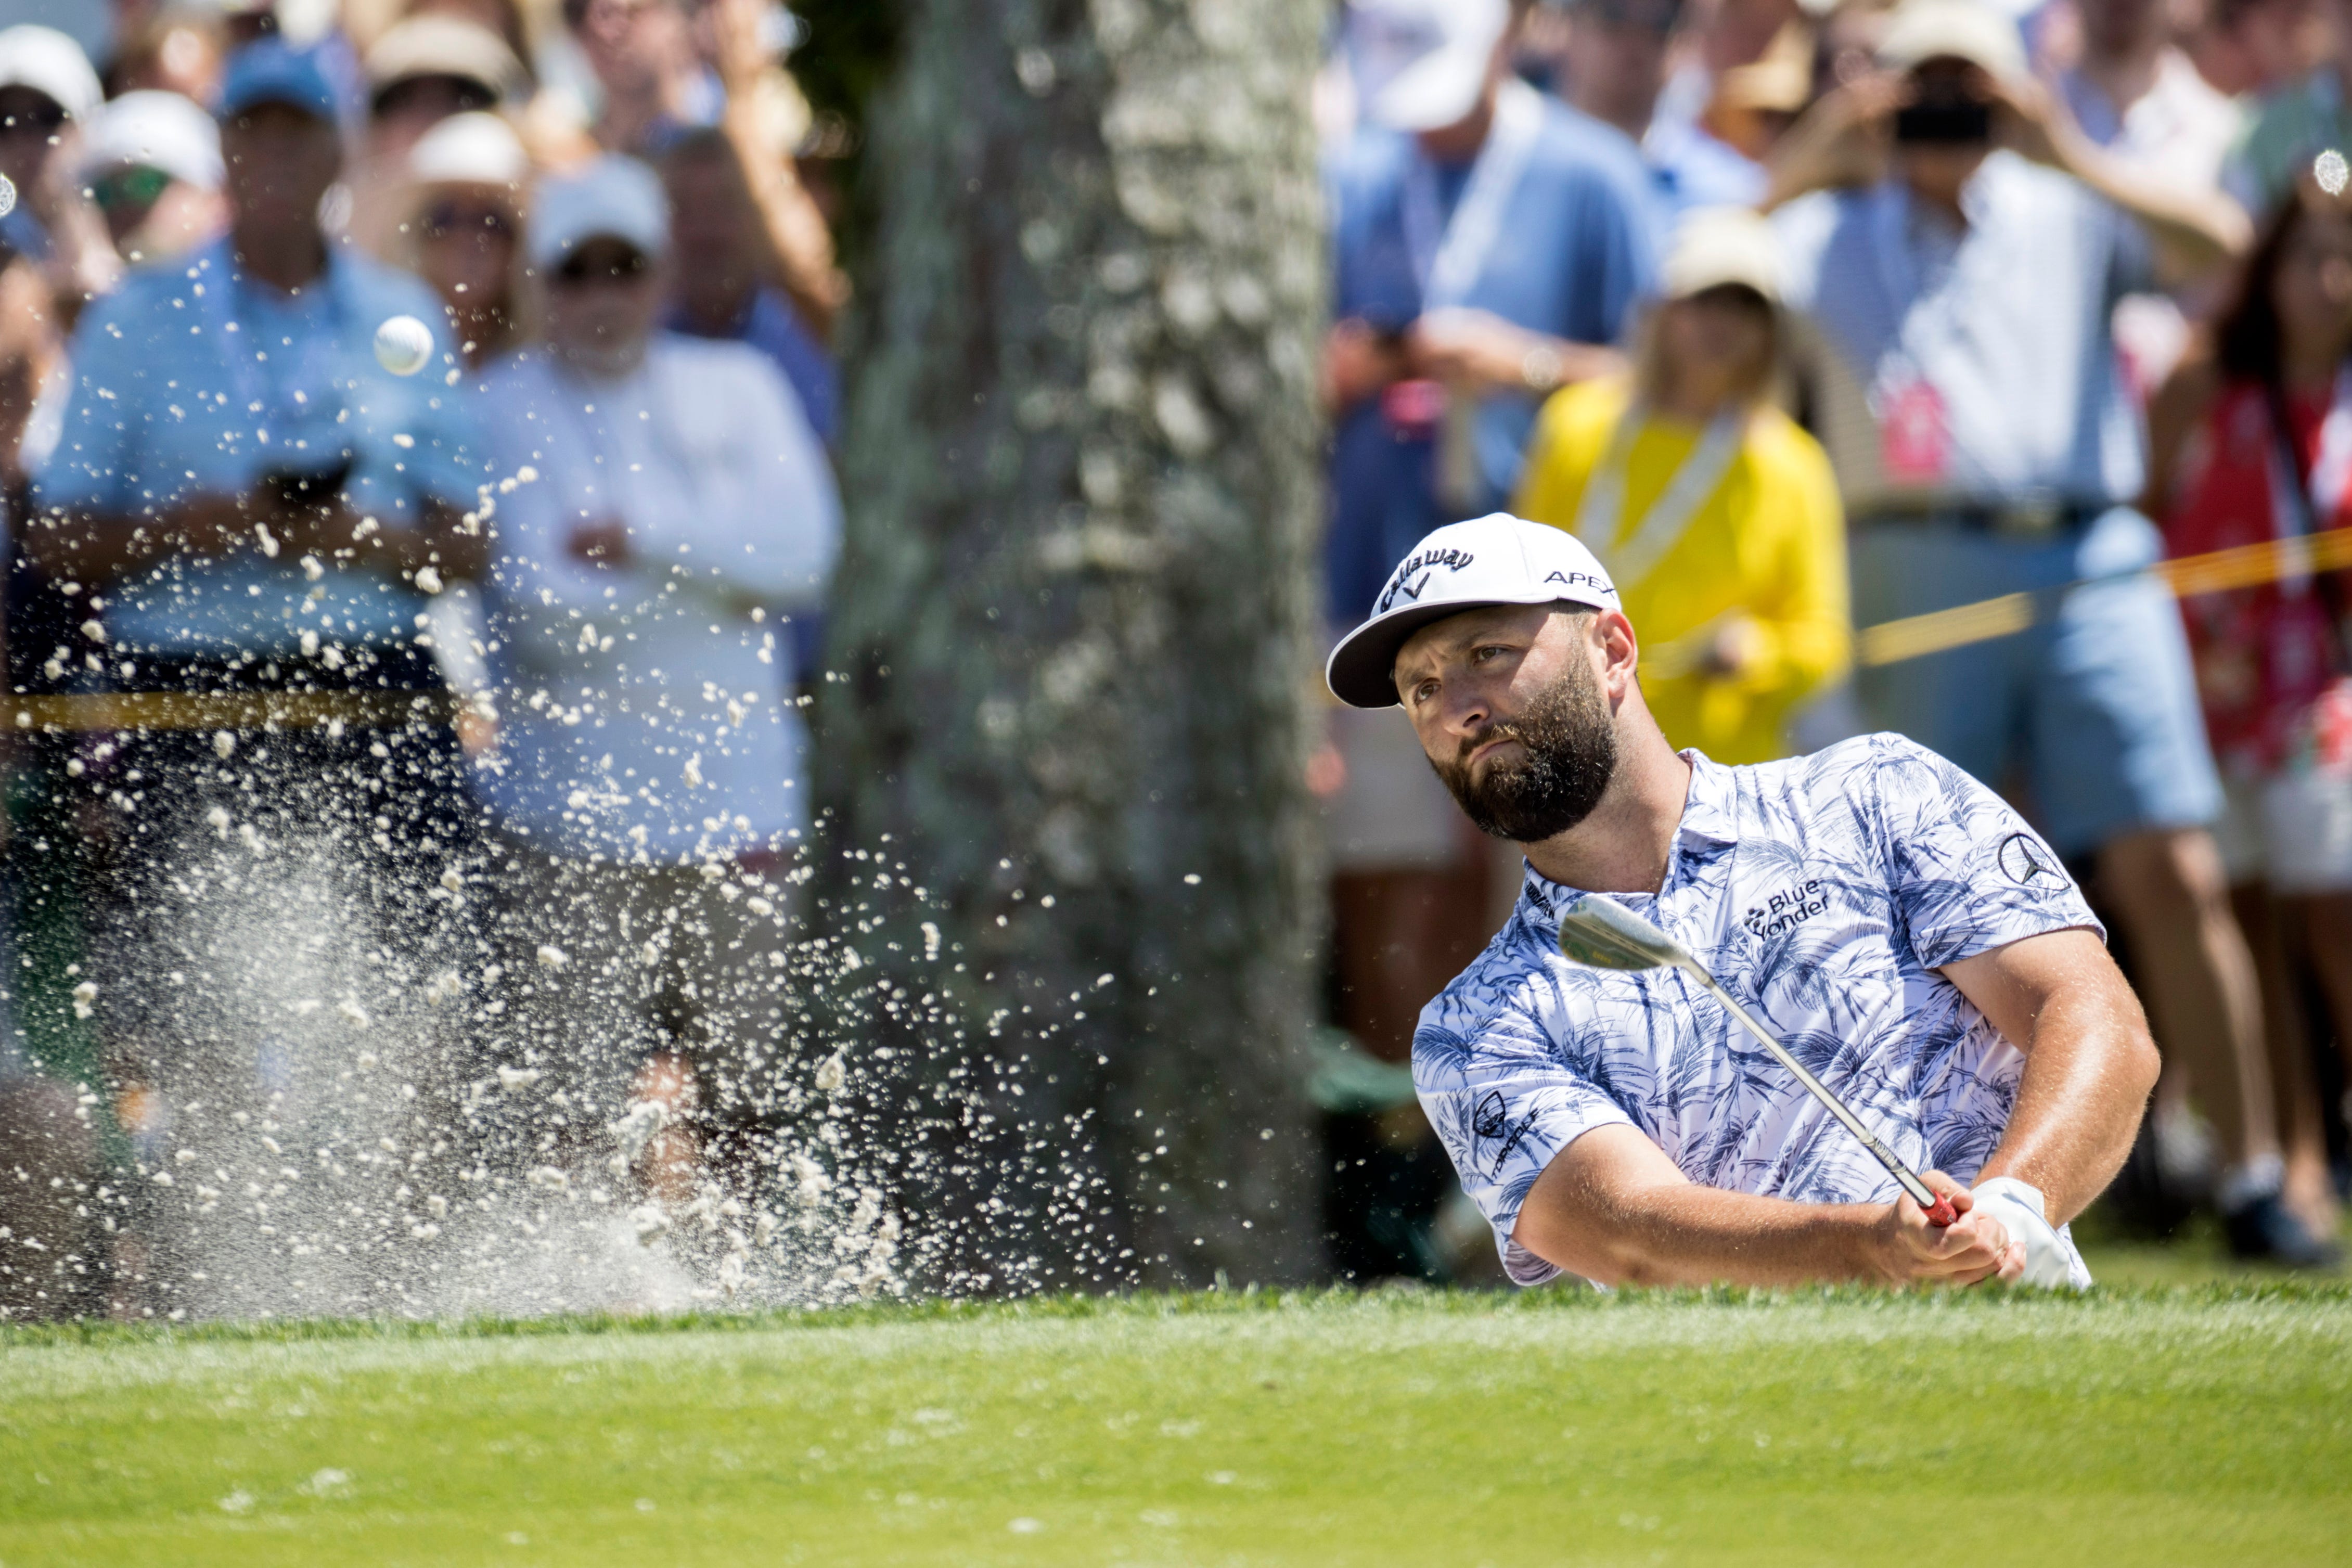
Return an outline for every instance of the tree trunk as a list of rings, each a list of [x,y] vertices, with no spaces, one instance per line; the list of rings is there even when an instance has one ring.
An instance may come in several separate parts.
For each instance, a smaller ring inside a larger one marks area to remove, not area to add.
[[[835,597],[816,763],[831,824],[817,918],[871,964],[851,1068],[886,1042],[932,1087],[979,1098],[981,1114],[950,1115],[939,1157],[979,1178],[914,1199],[913,1226],[958,1231],[945,1280],[990,1286],[1310,1278],[1321,1269],[1315,1155],[1301,1087],[1321,888],[1302,774],[1313,721],[1320,439],[1313,386],[1324,269],[1308,87],[1327,5],[1306,0],[915,0],[900,79],[874,119],[870,166],[884,187],[845,458],[849,542]],[[929,964],[909,933],[919,918],[942,927],[943,955]],[[888,1002],[934,1001],[928,1026]]]

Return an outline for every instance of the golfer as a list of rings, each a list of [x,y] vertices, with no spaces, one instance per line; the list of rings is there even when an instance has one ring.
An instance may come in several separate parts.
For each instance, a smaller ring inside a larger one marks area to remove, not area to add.
[[[1636,683],[1639,641],[1601,565],[1565,531],[1497,513],[1434,531],[1395,569],[1368,619],[1336,647],[1326,673],[1341,700],[1368,709],[1402,703],[1433,766],[1480,830],[1522,847],[1528,867],[1516,911],[1482,956],[1423,1011],[1412,1050],[1419,1097],[1517,1282],[1535,1285],[1565,1270],[1602,1284],[1794,1283],[1819,1280],[2090,1282],[2063,1226],[2105,1185],[2126,1155],[2158,1065],[2138,1003],[2105,951],[2102,931],[2061,862],[2007,805],[1958,768],[1899,735],[1868,735],[1802,759],[1730,768],[1667,744]],[[1571,964],[1558,952],[1555,910],[1581,890],[1611,896],[1684,944],[1961,1214],[1949,1228],[1936,1228],[1870,1154],[1717,1006],[1675,971],[1604,972]]]

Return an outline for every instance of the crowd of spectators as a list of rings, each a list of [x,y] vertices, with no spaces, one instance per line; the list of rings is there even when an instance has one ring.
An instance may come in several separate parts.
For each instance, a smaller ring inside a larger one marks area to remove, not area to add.
[[[0,1107],[25,1171],[95,1168],[90,1117],[58,1084],[100,1085],[133,1150],[158,1148],[213,1053],[274,1038],[270,995],[216,985],[201,1016],[163,986],[219,961],[217,932],[285,891],[239,869],[257,843],[298,843],[388,909],[368,961],[413,976],[527,976],[444,1042],[452,1082],[496,1067],[563,1109],[533,1159],[587,1159],[604,1118],[637,1104],[625,1180],[670,1203],[692,1199],[750,1105],[752,1059],[780,1021],[808,792],[803,686],[841,531],[834,327],[849,292],[801,159],[810,116],[782,61],[798,22],[767,0],[266,0],[120,6],[105,58],[40,26],[0,32],[0,474],[8,518],[7,667],[18,712],[10,852],[12,1019],[0,1047]],[[2341,574],[2299,568],[2177,602],[2147,565],[2339,528],[2352,505],[2352,21],[2302,0],[1344,0],[1314,102],[1326,143],[1333,308],[1321,378],[1331,422],[1325,597],[1334,625],[1357,621],[1396,559],[1435,526],[1503,508],[1576,532],[1609,563],[1645,642],[1644,689],[1671,739],[1727,763],[1759,761],[1881,726],[1914,735],[2015,798],[2093,890],[2148,1001],[2168,1066],[2142,1171],[2160,1197],[2195,1173],[2240,1254],[2308,1266],[2334,1258],[2329,1040],[2352,1043],[2352,712]],[[1331,1228],[1345,1273],[1444,1272],[1450,1181],[1401,1070],[1418,1011],[1486,940],[1517,890],[1517,867],[1467,829],[1395,715],[1339,708],[1311,768],[1332,862],[1332,1032],[1315,1089],[1330,1110]],[[1854,629],[1984,600],[2036,605],[2030,626],[1923,658],[1857,659]],[[433,334],[421,374],[378,352],[378,327],[409,315]]]
[[[307,1047],[280,983],[328,933],[385,984],[343,993],[349,1028],[398,995],[483,994],[407,1029],[400,1073],[446,1117],[470,1082],[536,1084],[514,1160],[576,1164],[670,1205],[709,1192],[714,1143],[746,1116],[748,1062],[779,1032],[807,808],[803,673],[841,531],[830,453],[840,398],[828,341],[846,289],[796,155],[810,116],[781,63],[793,19],[763,0],[596,0],[544,15],[497,0],[123,11],[104,79],[74,39],[37,25],[0,29],[0,170],[14,205],[0,227],[0,449],[8,524],[7,652],[16,719],[9,1037],[0,1044],[6,1140],[20,1162],[100,1186],[106,1152],[163,1162],[177,1121],[230,1110],[272,1129]],[[0,1293],[11,1309],[159,1306],[172,1205],[147,1204],[112,1241],[111,1268],[7,1268]],[[643,1106],[618,1173],[595,1134],[628,1105]],[[399,318],[425,324],[426,362],[402,363]],[[53,1235],[51,1252],[86,1265],[87,1237]],[[73,1209],[22,1217],[34,1241]]]
[[[1336,300],[1322,384],[1335,423],[1326,596],[1335,628],[1360,620],[1389,568],[1429,526],[1502,508],[1575,532],[1608,563],[1645,643],[1642,683],[1670,739],[1727,763],[1790,755],[1864,729],[1899,730],[1947,755],[2020,804],[2092,892],[2147,1001],[2168,1070],[2130,1184],[2137,1222],[2163,1227],[2190,1196],[2210,1206],[2240,1257],[2327,1266],[2346,1178],[2336,1041],[2352,1045],[2352,807],[2342,575],[2282,558],[2256,583],[2174,595],[2152,565],[2317,533],[2352,522],[2347,173],[2352,27],[2301,0],[2182,8],[2137,0],[1349,0],[1318,102],[1330,169]],[[1353,1072],[1327,1072],[1334,1127],[1356,1127],[1334,1196],[1362,1272],[1436,1272],[1451,1226],[1400,1075],[1419,1007],[1482,944],[1517,890],[1518,867],[1465,831],[1395,714],[1340,710],[1313,772],[1333,846],[1335,1016]],[[2011,607],[1998,633],[1911,655],[1853,631],[1983,603]]]

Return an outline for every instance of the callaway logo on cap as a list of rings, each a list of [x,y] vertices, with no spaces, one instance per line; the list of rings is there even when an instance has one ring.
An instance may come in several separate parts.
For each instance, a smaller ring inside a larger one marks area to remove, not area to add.
[[[1585,545],[1563,531],[1499,512],[1438,529],[1423,538],[1390,576],[1367,619],[1337,645],[1327,664],[1327,680],[1335,696],[1354,707],[1376,708],[1398,705],[1391,672],[1399,649],[1422,627],[1465,610],[1497,605],[1533,605],[1564,601],[1598,609],[1618,608],[1618,595],[1607,574]]]

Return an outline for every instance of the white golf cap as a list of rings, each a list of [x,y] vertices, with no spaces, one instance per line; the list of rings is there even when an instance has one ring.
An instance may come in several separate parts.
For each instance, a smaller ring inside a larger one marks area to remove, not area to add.
[[[105,102],[91,115],[84,140],[81,168],[85,180],[116,168],[141,166],[157,169],[187,184],[205,190],[218,190],[224,174],[217,124],[210,114],[183,94],[142,89]]]
[[[86,121],[103,101],[102,87],[82,47],[65,33],[45,26],[25,24],[0,30],[0,87],[24,87],[37,90],[54,101],[74,121]]]
[[[604,155],[572,172],[542,179],[535,191],[529,226],[528,252],[531,266],[544,271],[554,268],[578,247],[593,237],[621,238],[650,258],[666,254],[669,237],[667,198],[658,177],[644,163],[621,155]]]
[[[1348,0],[1345,37],[1349,67],[1364,113],[1372,122],[1395,130],[1416,132],[1454,124],[1473,112],[1488,81],[1496,47],[1510,26],[1510,0]]]
[[[476,110],[452,115],[437,122],[415,142],[409,158],[409,176],[417,183],[521,186],[528,182],[531,169],[528,153],[515,132],[496,113]]]
[[[1339,642],[1327,663],[1327,682],[1337,698],[1352,706],[1370,709],[1398,705],[1391,670],[1401,647],[1421,628],[1465,610],[1502,605],[1538,605],[1563,601],[1598,609],[1618,608],[1618,594],[1604,569],[1585,545],[1567,531],[1499,512],[1438,529],[1424,537],[1390,575],[1370,617]]]
[[[1875,53],[1880,66],[1903,72],[1935,58],[1956,58],[1979,66],[1998,79],[2013,83],[2027,79],[2030,70],[2016,19],[1979,0],[1906,0],[1893,13]]]
[[[1767,302],[1779,303],[1779,259],[1776,237],[1770,224],[1751,208],[1720,206],[1692,209],[1676,226],[1660,273],[1660,297],[1680,300],[1727,285],[1745,286],[1762,296]]]

